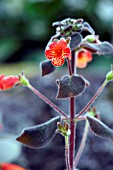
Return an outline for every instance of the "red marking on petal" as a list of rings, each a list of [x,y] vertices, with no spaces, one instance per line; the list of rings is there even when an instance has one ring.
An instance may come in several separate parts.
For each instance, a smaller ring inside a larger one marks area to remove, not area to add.
[[[53,57],[54,59],[55,53],[53,50],[49,49],[45,51],[45,54],[46,58],[49,58],[47,59],[52,60]]]
[[[25,170],[25,169],[17,165],[8,163],[0,163],[0,169],[3,170]]]
[[[62,66],[63,65],[65,60],[63,59],[65,58],[55,58],[52,60],[52,64],[55,66]]]

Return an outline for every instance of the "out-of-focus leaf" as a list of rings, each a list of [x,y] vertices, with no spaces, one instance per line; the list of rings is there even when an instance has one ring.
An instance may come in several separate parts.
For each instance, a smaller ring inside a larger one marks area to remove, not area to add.
[[[72,75],[74,76],[65,76],[63,77],[59,80],[57,80],[58,90],[57,98],[66,98],[76,96],[80,94],[82,91],[83,93],[83,91],[85,87],[85,82],[83,78],[81,76],[77,75]]]
[[[90,116],[87,116],[88,121],[91,129],[94,134],[100,136],[101,137],[113,139],[113,130],[111,129],[98,119],[95,118]]]
[[[44,146],[50,142],[55,135],[55,132],[57,128],[57,122],[60,122],[60,117],[56,117],[42,124],[32,127],[24,129],[22,133],[19,135],[20,136],[16,138],[16,140],[28,146],[29,147],[36,149],[44,147]]]
[[[84,25],[83,30],[86,31],[87,31],[92,34],[95,34],[95,32],[88,22],[84,22],[83,25]]]
[[[55,71],[56,67],[51,64],[51,61],[45,60],[47,61],[43,61],[41,64],[42,76],[44,76],[49,74]]]

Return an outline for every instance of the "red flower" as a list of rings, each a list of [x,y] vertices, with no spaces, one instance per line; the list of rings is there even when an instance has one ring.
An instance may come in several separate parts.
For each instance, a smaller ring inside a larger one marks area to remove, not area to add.
[[[0,90],[7,90],[13,88],[19,81],[19,77],[17,76],[5,76],[4,74],[0,76]]]
[[[77,59],[76,66],[79,68],[85,68],[86,67],[88,62],[92,61],[92,55],[88,50],[82,49],[84,50],[80,50],[77,54]]]
[[[0,163],[0,170],[25,170],[25,169],[17,165],[8,163]]]
[[[60,39],[60,40],[56,42],[56,41],[51,43],[47,49],[45,51],[45,56],[50,60],[51,60],[53,65],[56,66],[61,66],[63,65],[65,60],[64,59],[71,56],[71,51],[69,47],[68,46],[67,41],[66,43],[65,39]]]

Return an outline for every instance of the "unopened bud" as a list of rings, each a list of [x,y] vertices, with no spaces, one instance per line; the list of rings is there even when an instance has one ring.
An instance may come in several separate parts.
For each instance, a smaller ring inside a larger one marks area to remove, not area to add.
[[[30,84],[29,85],[29,81],[25,76],[23,71],[19,76],[19,80],[20,84],[24,85],[25,86],[29,86]]]
[[[67,132],[69,128],[69,127],[68,123],[64,121],[64,127]]]
[[[57,126],[60,131],[63,127],[60,122],[57,122]]]
[[[89,35],[85,37],[84,40],[90,43],[91,43],[95,42],[96,38],[94,35]]]
[[[111,71],[107,73],[106,78],[107,81],[112,81],[113,79],[113,71]]]

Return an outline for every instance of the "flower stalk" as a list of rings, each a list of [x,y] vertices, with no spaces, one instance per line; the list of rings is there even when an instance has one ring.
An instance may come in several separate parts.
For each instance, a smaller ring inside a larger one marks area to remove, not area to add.
[[[67,136],[65,136],[65,152],[66,164],[67,170],[71,170],[70,166],[69,155],[69,137]]]
[[[37,90],[32,86],[31,85],[27,86],[31,91],[32,91],[40,98],[48,104],[50,105],[48,106],[50,106],[64,117],[68,118],[68,116],[61,110],[53,103],[47,98]]]
[[[86,119],[84,130],[83,136],[81,142],[80,146],[75,159],[74,164],[75,170],[76,168],[82,154],[84,147],[85,147],[85,143],[87,138],[88,130],[89,126],[87,121]]]
[[[107,84],[108,82],[108,80],[105,80],[101,86],[95,94],[87,104],[76,116],[75,118],[77,118],[81,116],[85,111],[87,111],[97,98],[103,90]]]

